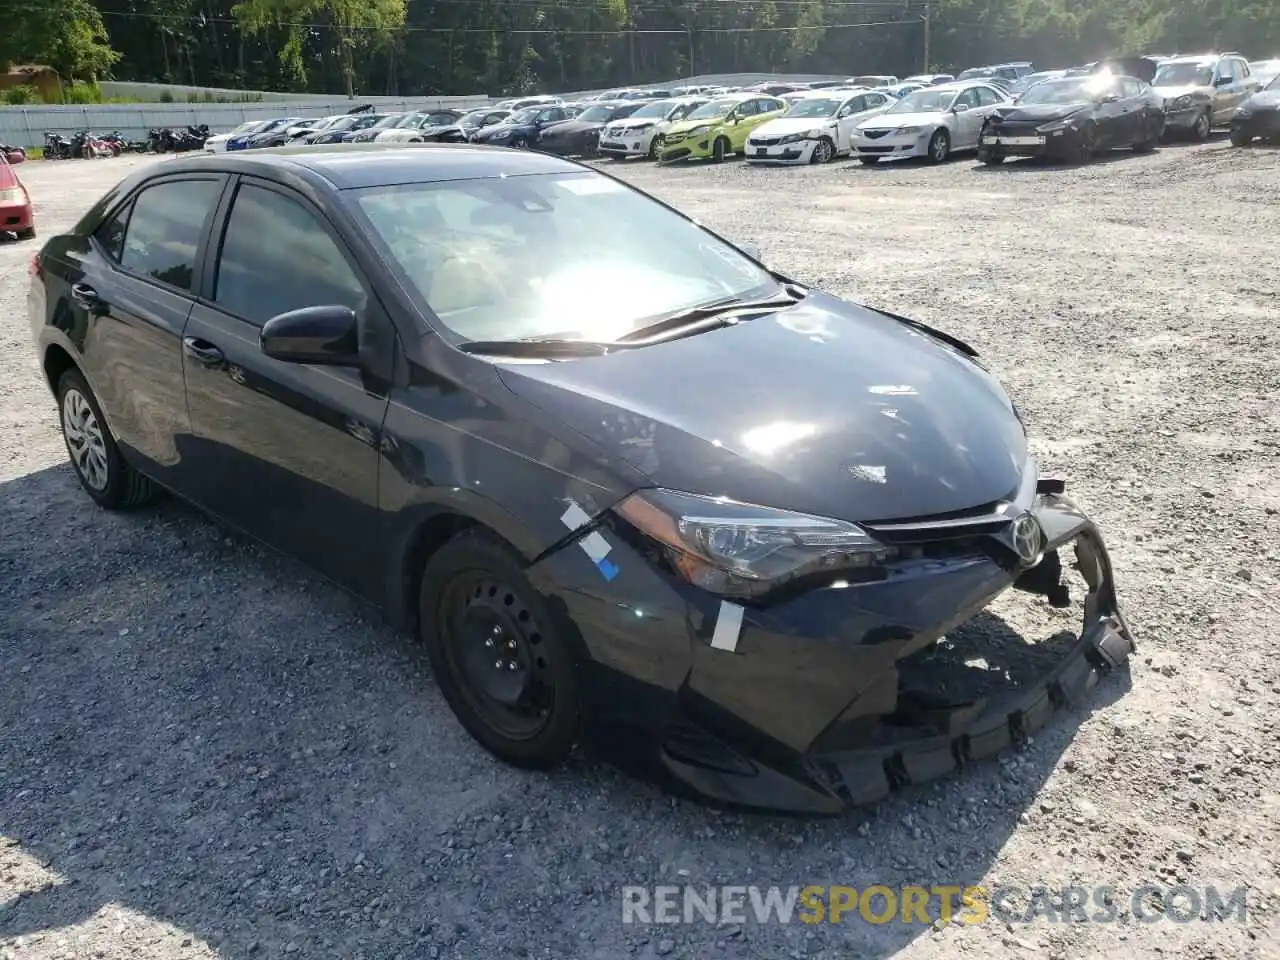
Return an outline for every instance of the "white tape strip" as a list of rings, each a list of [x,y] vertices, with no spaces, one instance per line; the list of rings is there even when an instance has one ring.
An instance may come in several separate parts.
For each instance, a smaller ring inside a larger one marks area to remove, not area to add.
[[[599,532],[592,532],[582,539],[580,546],[594,562],[599,562],[607,557],[612,547]]]
[[[719,610],[711,642],[712,648],[731,652],[735,652],[739,640],[744,611],[744,607],[722,600]]]
[[[587,525],[591,522],[591,517],[580,505],[575,502],[570,502],[569,508],[565,511],[561,518],[563,524],[571,530],[575,530]]]

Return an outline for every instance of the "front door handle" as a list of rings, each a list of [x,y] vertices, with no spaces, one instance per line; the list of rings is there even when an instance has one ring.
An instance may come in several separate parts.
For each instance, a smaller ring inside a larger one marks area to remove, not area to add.
[[[208,367],[217,367],[225,362],[225,357],[222,351],[214,345],[201,339],[189,337],[183,339],[183,345],[184,351],[187,355],[201,364]]]

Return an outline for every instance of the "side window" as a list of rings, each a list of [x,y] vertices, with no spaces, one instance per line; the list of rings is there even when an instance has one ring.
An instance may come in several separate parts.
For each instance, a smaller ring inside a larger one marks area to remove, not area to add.
[[[668,115],[667,120],[673,122],[681,120],[686,117],[692,108],[687,105],[682,105],[674,108]]]
[[[1251,75],[1251,69],[1247,61],[1237,59],[1233,61],[1237,79],[1248,79]]]
[[[979,104],[979,88],[972,87],[965,90],[956,100],[956,105],[965,105],[971,109],[976,108]]]
[[[362,313],[366,305],[365,292],[345,256],[309,209],[300,203],[271,190],[245,183],[238,189],[226,227],[219,256],[214,300],[227,312],[259,326],[275,315],[304,307],[340,304]]]
[[[977,88],[977,95],[980,105],[985,106],[992,106],[1001,102],[1000,98],[993,90],[986,88]]]
[[[1126,99],[1140,96],[1143,91],[1143,84],[1135,78],[1125,77],[1120,80],[1120,95]]]
[[[213,180],[182,180],[165,182],[143,189],[134,200],[124,235],[118,263],[127,271],[184,290],[192,290],[196,255],[207,216],[217,201],[222,182]]]
[[[563,110],[559,108],[552,108],[540,112],[537,119],[542,122],[550,122],[565,119],[565,114]]]
[[[1233,83],[1235,79],[1235,75],[1232,61],[1228,59],[1224,59],[1219,63],[1218,76]]]
[[[119,263],[123,254],[127,225],[133,203],[129,203],[110,220],[100,226],[95,235],[98,242],[113,261]]]
[[[877,93],[864,95],[864,109],[872,109],[884,105],[888,99],[885,95]]]

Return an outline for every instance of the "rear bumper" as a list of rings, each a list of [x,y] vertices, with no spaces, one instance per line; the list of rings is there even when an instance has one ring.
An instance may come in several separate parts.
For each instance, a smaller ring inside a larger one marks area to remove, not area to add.
[[[32,206],[28,203],[19,203],[15,204],[0,204],[0,231],[17,231],[30,229],[34,226]]]
[[[581,641],[589,691],[587,742],[596,752],[676,793],[721,806],[806,814],[830,814],[881,798],[895,788],[932,779],[1024,739],[1045,725],[1055,711],[1081,701],[1102,675],[1124,663],[1134,645],[1118,607],[1109,558],[1097,528],[1069,500],[1057,494],[1041,494],[1030,508],[1047,537],[1044,557],[1032,568],[1021,567],[995,544],[904,564],[879,581],[833,584],[769,606],[744,610],[734,650],[710,644],[723,611],[720,601],[670,578],[630,545],[632,535],[619,525],[602,527],[619,574],[607,584],[576,543],[545,559],[529,571],[540,588],[558,600]],[[1079,619],[1041,644],[1031,643],[987,608],[1009,603],[1061,619],[1063,552],[1074,548],[1082,582]],[[973,656],[992,663],[979,669],[969,665]]]

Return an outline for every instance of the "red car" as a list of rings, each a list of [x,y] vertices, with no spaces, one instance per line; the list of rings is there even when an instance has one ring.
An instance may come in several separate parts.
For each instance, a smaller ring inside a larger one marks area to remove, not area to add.
[[[15,232],[20,240],[34,238],[36,234],[30,197],[13,168],[6,159],[0,156],[0,232]]]

